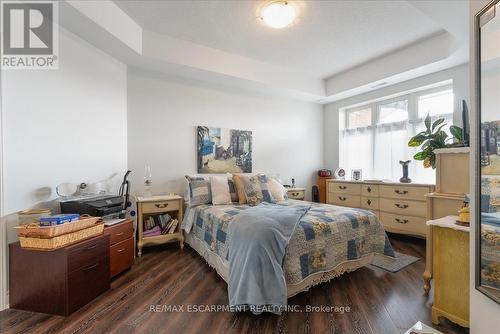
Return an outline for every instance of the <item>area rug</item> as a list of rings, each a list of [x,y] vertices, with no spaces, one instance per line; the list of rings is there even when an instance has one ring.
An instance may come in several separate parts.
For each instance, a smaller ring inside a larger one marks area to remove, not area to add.
[[[412,256],[397,252],[395,252],[396,258],[394,259],[389,257],[383,256],[376,254],[371,264],[371,265],[393,273],[395,273],[417,261],[421,259],[420,258]]]

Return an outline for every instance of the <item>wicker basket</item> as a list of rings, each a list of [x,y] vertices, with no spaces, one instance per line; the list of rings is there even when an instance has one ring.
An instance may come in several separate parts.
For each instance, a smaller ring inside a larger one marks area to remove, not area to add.
[[[102,222],[94,223],[94,226],[82,229],[78,231],[60,235],[50,238],[23,237],[19,237],[20,244],[22,248],[26,248],[40,250],[53,250],[78,242],[82,240],[86,239],[102,234],[104,229],[104,225]]]
[[[13,227],[18,230],[18,236],[21,237],[49,238],[78,231],[92,226],[102,218],[98,217],[92,217],[88,215],[82,215],[80,220],[66,223],[59,225],[47,227],[40,227],[38,223],[34,223],[27,225]]]

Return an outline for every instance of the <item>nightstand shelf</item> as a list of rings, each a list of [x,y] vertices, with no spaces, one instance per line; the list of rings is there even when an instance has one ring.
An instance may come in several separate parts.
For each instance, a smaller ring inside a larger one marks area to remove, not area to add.
[[[137,197],[138,227],[138,239],[137,244],[138,254],[139,258],[142,254],[142,248],[146,246],[163,244],[173,241],[179,241],[181,250],[183,249],[184,237],[180,228],[183,217],[183,197],[176,195],[160,195],[162,196]],[[168,213],[173,219],[178,219],[178,224],[173,233],[165,234],[154,236],[144,236],[144,222],[147,217],[164,214]]]

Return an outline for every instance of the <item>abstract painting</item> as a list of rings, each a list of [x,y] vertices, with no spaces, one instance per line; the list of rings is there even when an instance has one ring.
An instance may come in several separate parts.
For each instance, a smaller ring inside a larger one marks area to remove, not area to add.
[[[250,131],[202,126],[197,126],[197,165],[198,173],[252,173],[252,132]]]

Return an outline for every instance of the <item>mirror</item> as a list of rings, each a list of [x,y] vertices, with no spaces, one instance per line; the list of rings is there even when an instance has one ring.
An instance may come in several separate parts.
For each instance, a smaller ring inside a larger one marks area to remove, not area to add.
[[[476,39],[476,71],[478,126],[478,151],[480,152],[477,183],[478,187],[477,192],[476,241],[476,288],[500,304],[500,7],[499,0],[495,0],[476,15],[475,25]]]

